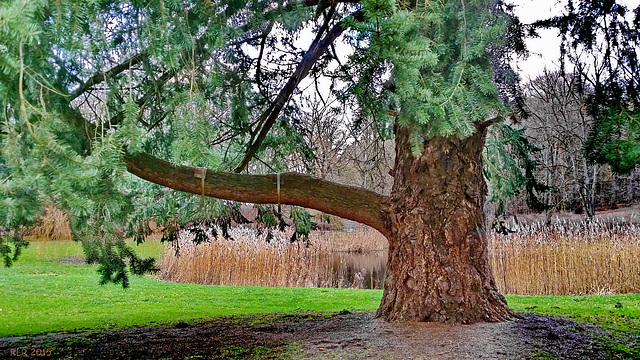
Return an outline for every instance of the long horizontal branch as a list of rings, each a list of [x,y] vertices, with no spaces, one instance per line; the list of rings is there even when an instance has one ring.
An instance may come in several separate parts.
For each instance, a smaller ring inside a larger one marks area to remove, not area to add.
[[[389,233],[389,207],[387,197],[364,189],[321,180],[304,174],[290,172],[280,174],[280,203],[310,208],[369,225],[387,236]],[[278,203],[277,175],[251,175],[207,170],[204,185],[204,194],[211,197],[242,202],[265,204],[269,203],[273,204]],[[129,172],[148,181],[177,190],[200,195],[203,191],[202,180],[194,176],[197,168],[176,165],[145,153],[125,156],[125,162]]]

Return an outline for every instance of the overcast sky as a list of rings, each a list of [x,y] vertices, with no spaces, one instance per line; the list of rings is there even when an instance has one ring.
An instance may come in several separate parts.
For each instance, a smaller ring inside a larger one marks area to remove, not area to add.
[[[559,62],[558,64],[560,40],[557,30],[546,30],[540,32],[541,37],[537,39],[529,39],[527,43],[531,56],[525,61],[517,64],[520,73],[525,81],[529,78],[533,78],[542,73],[545,67],[550,69],[559,68]],[[564,7],[566,0],[510,0],[510,2],[516,5],[515,13],[520,19],[522,23],[530,23],[542,19],[548,18],[559,13]],[[640,0],[620,0],[628,9],[633,10],[640,4]]]
[[[558,67],[558,62],[560,41],[557,30],[545,30],[540,32],[541,38],[527,40],[527,47],[531,53],[530,57],[526,60],[517,64],[518,69],[526,82],[528,77],[533,78],[542,73],[545,67],[550,68]],[[548,18],[558,13],[563,8],[557,5],[558,0],[510,0],[513,4],[517,5],[515,12],[520,19],[522,23],[531,23],[537,20]]]

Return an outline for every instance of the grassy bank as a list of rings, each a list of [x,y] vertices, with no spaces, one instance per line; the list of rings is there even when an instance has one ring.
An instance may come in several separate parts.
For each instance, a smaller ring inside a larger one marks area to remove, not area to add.
[[[607,295],[573,296],[506,296],[509,305],[514,311],[538,314],[543,314],[566,317],[575,320],[592,322],[600,324],[611,330],[632,332],[640,335],[640,294],[626,294],[624,295]]]
[[[131,287],[125,290],[115,285],[99,286],[96,266],[65,264],[60,260],[71,260],[82,254],[79,244],[68,242],[40,242],[31,244],[13,268],[0,268],[0,336],[5,336],[90,328],[122,327],[155,323],[187,322],[219,316],[273,313],[286,313],[358,311],[372,311],[377,308],[382,294],[380,290],[293,288],[226,287],[167,283],[150,278],[132,277]],[[508,304],[517,311],[567,316],[575,319],[598,322],[614,329],[640,333],[640,295],[614,295],[610,296],[507,296]],[[148,242],[139,249],[142,254],[158,256],[161,250],[160,243]]]
[[[161,282],[149,277],[132,277],[131,286],[127,290],[115,285],[100,286],[96,266],[62,264],[61,260],[82,254],[79,244],[68,242],[38,242],[30,245],[13,267],[0,269],[0,336],[71,330],[81,328],[99,328],[185,321],[218,316],[266,313],[293,313],[305,311],[329,312],[350,311],[371,311],[377,309],[382,292],[342,289],[231,287],[217,287]],[[140,253],[158,255],[161,248],[158,243],[144,243]]]

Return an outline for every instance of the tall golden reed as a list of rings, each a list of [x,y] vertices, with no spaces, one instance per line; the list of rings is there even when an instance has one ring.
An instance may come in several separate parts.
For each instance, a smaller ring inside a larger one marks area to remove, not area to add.
[[[538,295],[574,295],[628,293],[640,293],[640,228],[631,223],[596,223],[592,224],[561,222],[550,227],[537,223],[520,226],[517,233],[506,235],[491,234],[490,239],[490,259],[498,289],[505,294]]]
[[[54,206],[46,206],[44,212],[39,218],[37,223],[32,227],[24,230],[23,235],[27,237],[31,241],[49,241],[72,240],[73,236],[69,224],[67,214],[62,210]]]
[[[292,286],[319,287],[381,287],[384,272],[386,239],[374,230],[360,230],[353,233],[318,233],[310,235],[311,245],[307,247],[304,243],[290,243],[285,239],[268,243],[251,238],[250,234],[234,236],[234,240],[218,239],[196,246],[186,239],[181,240],[180,256],[175,256],[175,248],[168,246],[160,262],[160,278],[167,281],[219,285]],[[549,227],[538,221],[513,227],[518,232],[507,235],[489,234],[489,256],[497,286],[504,294],[539,295],[575,295],[625,293],[640,293],[640,227],[631,223],[602,223],[587,224],[560,220]],[[350,256],[354,253],[367,255]]]
[[[196,246],[184,237],[176,243],[168,245],[159,263],[161,270],[159,277],[165,281],[217,285],[313,287],[331,287],[380,288],[382,284],[385,254],[381,251],[386,247],[386,238],[372,230],[361,230],[354,233],[318,233],[310,235],[310,245],[303,242],[290,243],[286,237],[269,242],[252,239],[250,233],[232,234],[233,240],[224,239],[220,237]],[[357,259],[352,259],[349,252],[361,254]],[[180,247],[176,255],[176,245]]]

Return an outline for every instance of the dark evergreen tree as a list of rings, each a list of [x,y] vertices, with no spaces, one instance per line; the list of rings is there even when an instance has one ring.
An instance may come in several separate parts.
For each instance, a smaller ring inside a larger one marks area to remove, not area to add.
[[[384,293],[378,316],[391,321],[419,320],[458,323],[504,320],[513,314],[497,291],[489,265],[482,210],[486,193],[482,155],[487,128],[512,111],[504,102],[514,102],[515,77],[508,67],[508,48],[519,49],[518,36],[504,35],[511,23],[503,5],[490,0],[411,1],[373,0],[351,1],[243,1],[137,0],[81,1],[8,0],[0,4],[0,102],[2,106],[2,156],[5,162],[0,190],[4,204],[0,211],[3,226],[10,228],[34,219],[40,199],[48,198],[71,213],[73,234],[84,243],[89,258],[100,262],[103,281],[127,283],[127,274],[153,269],[152,261],[137,258],[124,242],[118,229],[128,227],[140,236],[145,234],[144,220],[151,217],[167,227],[167,237],[172,238],[176,228],[197,217],[216,215],[224,231],[236,213],[222,201],[202,200],[199,196],[261,204],[288,204],[311,208],[373,226],[389,239],[389,259]],[[294,152],[313,156],[302,140],[302,126],[296,116],[300,89],[324,82],[354,116],[351,126],[357,130],[364,122],[374,125],[382,137],[394,137],[396,153],[391,194],[387,196],[359,188],[320,180],[288,171],[282,158]],[[295,210],[301,232],[308,230],[309,218]],[[311,33],[314,40],[303,46],[304,34]]]

